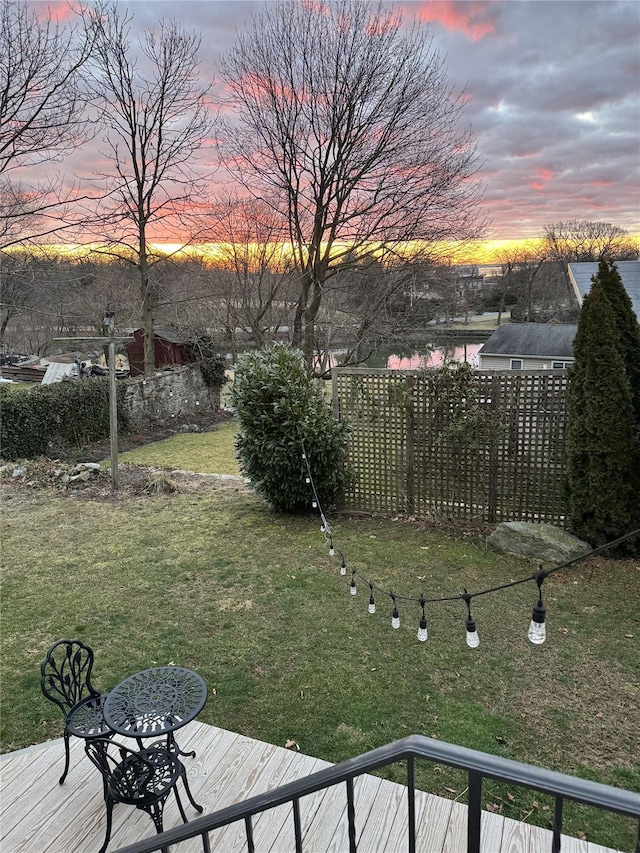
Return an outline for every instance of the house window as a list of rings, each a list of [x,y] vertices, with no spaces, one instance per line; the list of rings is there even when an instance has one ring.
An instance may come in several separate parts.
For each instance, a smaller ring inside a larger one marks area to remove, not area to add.
[[[522,370],[523,368],[523,361],[522,359],[518,359],[512,358],[510,361],[510,369],[513,370]]]
[[[553,361],[551,365],[552,369],[567,369],[569,366],[569,362],[563,361]]]

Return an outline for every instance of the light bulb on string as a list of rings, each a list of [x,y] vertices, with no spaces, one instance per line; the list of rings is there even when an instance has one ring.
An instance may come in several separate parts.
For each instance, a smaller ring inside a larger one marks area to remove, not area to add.
[[[306,484],[309,485],[311,482],[310,478],[308,475],[305,479]]]
[[[354,597],[357,593],[357,591],[355,579],[355,570],[352,570],[352,575],[350,587],[350,594]]]
[[[467,606],[466,633],[466,643],[471,648],[478,648],[480,641],[476,628],[476,624],[471,614],[470,608],[471,596],[465,589],[462,597]]]
[[[546,611],[543,604],[541,589],[545,576],[544,572],[538,571],[535,577],[538,588],[538,602],[534,607],[528,633],[528,639],[534,644],[538,645],[544,643],[546,639],[546,627],[545,625]]]
[[[368,612],[371,614],[375,614],[376,610],[375,600],[373,594],[373,587],[370,582],[370,595],[368,607]]]
[[[330,537],[329,554],[329,556],[334,556],[335,554],[335,552],[332,537]]]
[[[397,608],[395,596],[391,593],[391,597],[393,601],[392,621],[391,623],[393,629],[398,629],[400,626],[400,620],[399,613]]]
[[[312,504],[312,508],[316,509],[318,506],[316,499],[314,498],[311,503]]]
[[[417,639],[421,642],[425,642],[428,638],[428,634],[427,625],[424,608],[425,606],[425,601],[424,596],[421,596],[420,602],[422,610],[422,613],[420,621],[417,635]]]
[[[345,574],[346,576],[346,563],[343,555],[341,555],[342,559],[340,569],[340,575],[344,576]]]

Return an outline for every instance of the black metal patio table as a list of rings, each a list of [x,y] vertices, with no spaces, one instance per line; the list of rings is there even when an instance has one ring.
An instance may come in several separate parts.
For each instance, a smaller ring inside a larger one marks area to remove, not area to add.
[[[182,754],[196,754],[180,752],[175,741],[174,732],[195,719],[205,705],[207,698],[207,688],[203,679],[191,670],[176,666],[162,666],[141,671],[129,677],[116,686],[107,696],[104,703],[104,717],[107,724],[113,731],[125,736],[135,738],[142,748],[142,738],[167,736],[167,747]]]

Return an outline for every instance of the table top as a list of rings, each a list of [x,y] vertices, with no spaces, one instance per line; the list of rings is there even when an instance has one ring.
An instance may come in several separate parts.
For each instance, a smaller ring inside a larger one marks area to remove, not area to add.
[[[126,736],[140,738],[164,735],[181,727],[195,718],[202,709],[207,699],[207,688],[205,682],[197,673],[185,668],[174,666],[164,666],[148,669],[134,674],[117,685],[106,697],[104,703],[104,718],[113,731]]]

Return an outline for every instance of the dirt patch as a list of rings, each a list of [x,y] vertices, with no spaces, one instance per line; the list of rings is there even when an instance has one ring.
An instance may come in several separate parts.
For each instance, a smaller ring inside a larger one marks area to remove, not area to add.
[[[168,470],[151,466],[125,463],[118,464],[118,489],[113,491],[110,468],[100,468],[96,463],[68,461],[41,457],[37,459],[19,461],[0,465],[0,488],[3,498],[19,500],[35,493],[51,493],[72,499],[117,502],[128,500],[133,497],[179,494],[204,488],[214,488],[217,492],[247,490],[243,478],[228,475],[200,474],[179,470]]]

